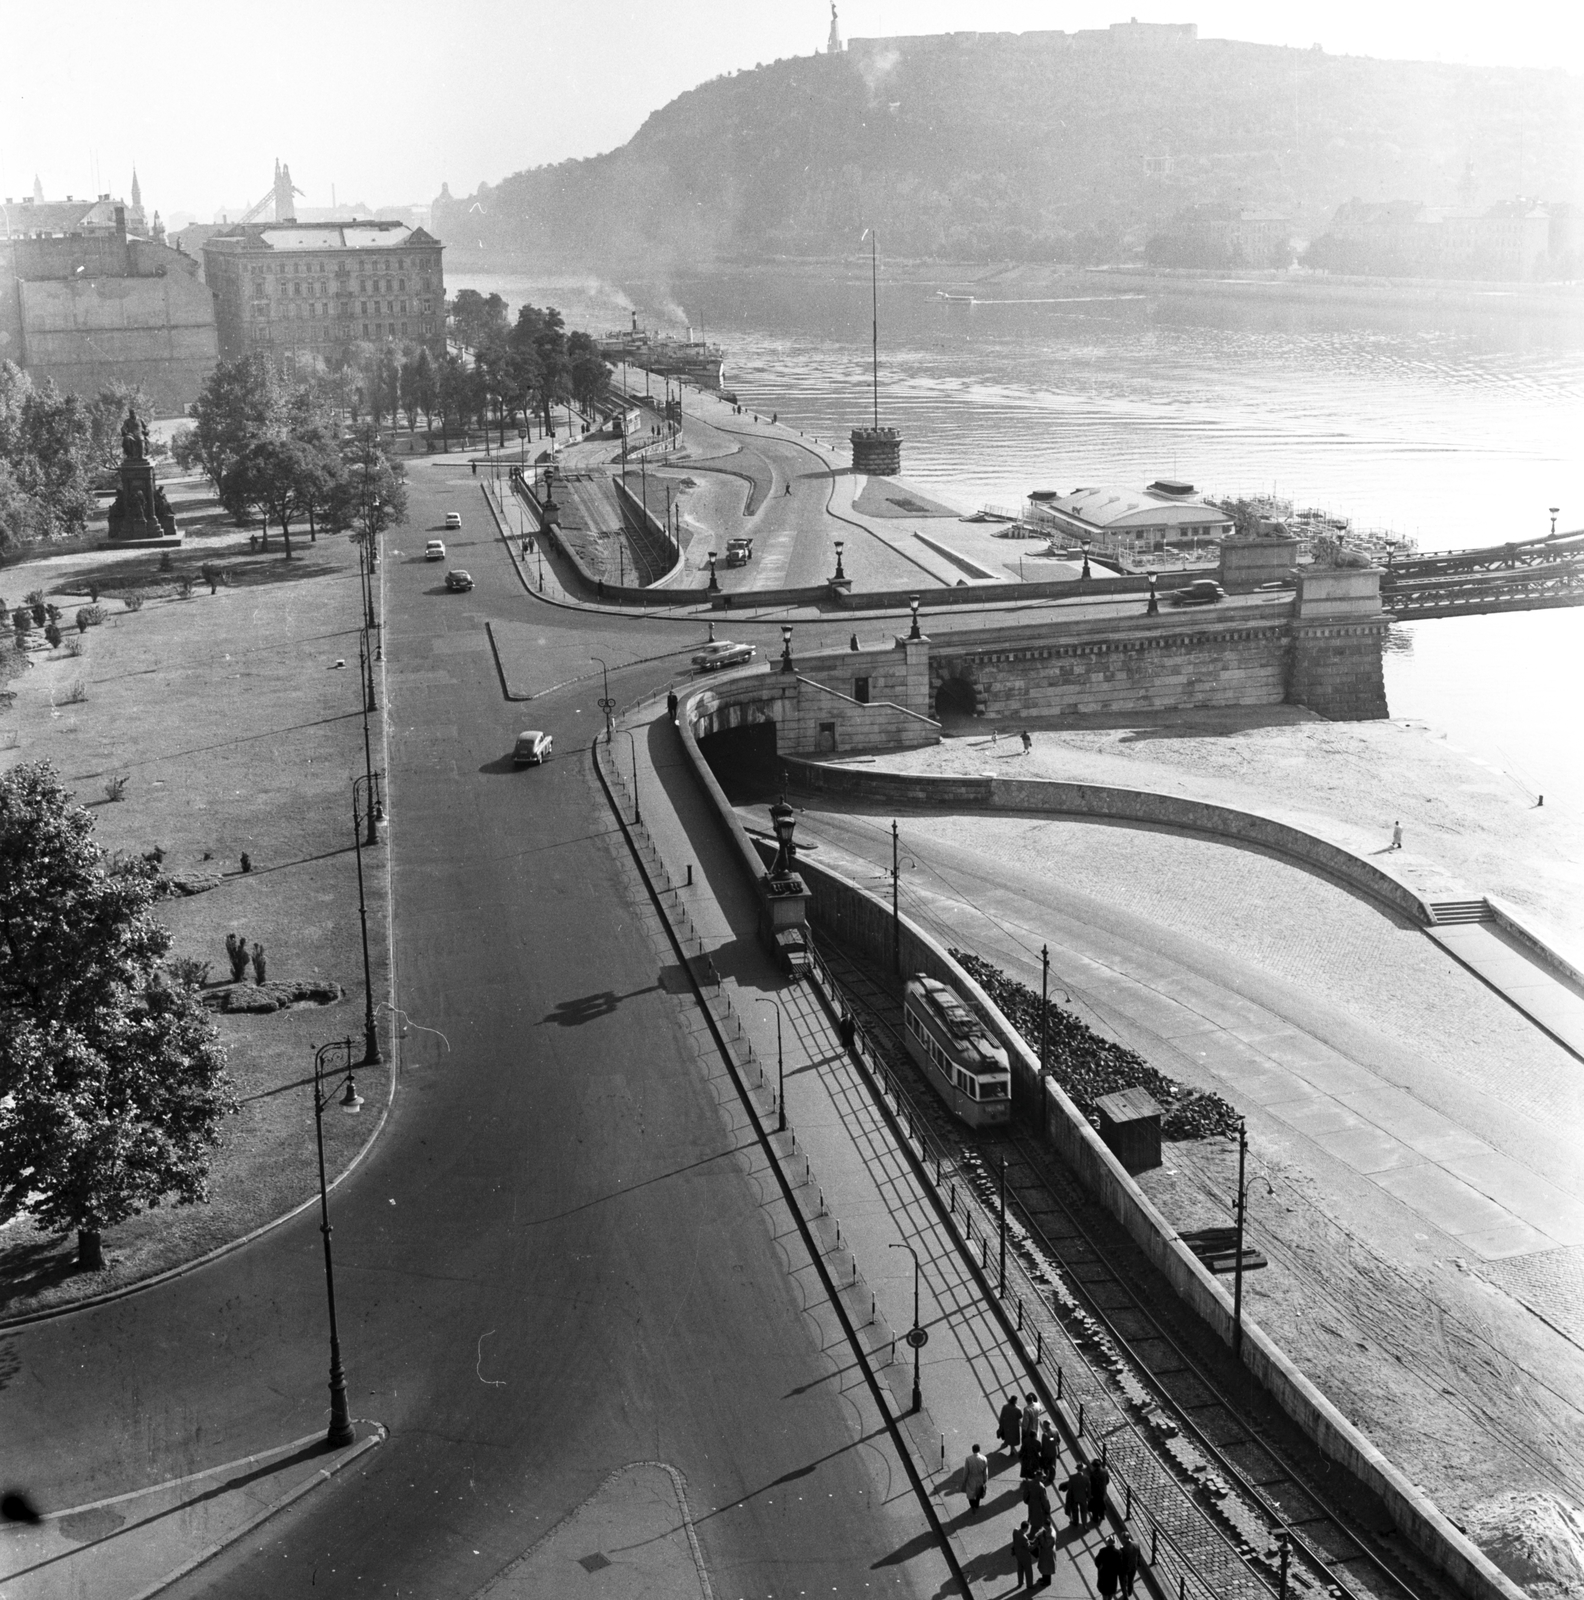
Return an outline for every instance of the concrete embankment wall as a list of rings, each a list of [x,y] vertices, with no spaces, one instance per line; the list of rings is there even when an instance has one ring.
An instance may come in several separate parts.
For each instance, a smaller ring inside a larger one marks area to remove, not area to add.
[[[646,608],[671,605],[677,606],[698,605],[699,597],[696,592],[669,588],[654,588],[608,583],[591,574],[577,553],[553,525],[545,525],[542,505],[525,482],[514,475],[512,481],[513,490],[529,510],[538,524],[538,536],[548,540],[552,548],[572,566],[582,591],[581,598]]]
[[[940,724],[893,701],[878,698],[865,703],[795,672],[754,670],[714,680],[709,687],[696,689],[688,700],[692,730],[698,738],[767,722],[775,723],[777,751],[786,756],[834,751],[911,748],[939,741]]]
[[[1418,894],[1362,857],[1296,827],[1252,813],[1165,793],[1047,779],[955,778],[839,767],[794,758],[787,763],[801,785],[824,793],[956,810],[995,810],[1042,813],[1137,823],[1198,833],[1265,850],[1325,874],[1422,927],[1433,921],[1428,905]]]
[[[980,987],[931,936],[905,916],[897,923],[881,896],[802,856],[799,868],[811,890],[814,925],[891,966],[896,948],[902,972],[922,971],[947,982],[974,1001],[1008,1053],[1014,1072],[1014,1102],[1039,1107],[1035,1121],[1052,1147],[1190,1305],[1228,1345],[1232,1339],[1231,1297],[1183,1243],[1057,1084],[1039,1084],[1038,1058]],[[1403,1535],[1467,1594],[1479,1600],[1526,1600],[1521,1591],[1329,1401],[1254,1322],[1243,1319],[1242,1361],[1258,1381],[1322,1449],[1380,1497]],[[985,805],[998,787],[1011,808],[1026,808],[1036,780],[939,779],[928,785],[907,775],[839,770],[790,761],[801,779],[818,769],[854,794],[869,782],[868,797],[929,799],[959,809]],[[750,841],[699,749],[691,728],[703,691],[684,696],[680,719],[684,748],[745,870],[757,878],[769,856]],[[1122,790],[1099,790],[1082,814],[1107,815],[1098,805],[1132,806],[1131,820],[1157,821],[1257,842],[1232,830],[1230,808],[1203,807],[1199,823],[1181,823],[1172,805],[1194,808],[1198,803]],[[1061,784],[1050,788],[1075,792],[1097,786]]]

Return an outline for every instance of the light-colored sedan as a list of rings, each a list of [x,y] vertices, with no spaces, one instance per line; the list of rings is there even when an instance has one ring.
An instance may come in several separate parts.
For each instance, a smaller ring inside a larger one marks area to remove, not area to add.
[[[446,556],[446,548],[444,542],[439,539],[432,539],[427,541],[423,557],[428,561],[444,560]]]
[[[692,657],[692,665],[701,672],[710,671],[751,661],[757,652],[752,644],[717,641]]]
[[[553,740],[551,735],[540,730],[525,730],[516,737],[513,753],[514,764],[519,766],[543,764],[552,754]]]

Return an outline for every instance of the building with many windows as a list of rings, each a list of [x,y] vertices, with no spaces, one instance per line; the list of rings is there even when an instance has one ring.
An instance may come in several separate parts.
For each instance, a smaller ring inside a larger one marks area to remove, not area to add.
[[[240,226],[216,234],[203,243],[205,277],[214,296],[221,357],[229,360],[254,350],[329,356],[338,349],[361,342],[427,346],[436,357],[445,351],[445,321],[442,244],[425,230],[395,221],[359,220],[301,223],[288,218],[285,222]]]

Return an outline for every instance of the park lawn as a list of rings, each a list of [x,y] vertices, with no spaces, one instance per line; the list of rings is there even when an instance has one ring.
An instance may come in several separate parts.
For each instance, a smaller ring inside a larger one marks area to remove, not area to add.
[[[365,769],[359,675],[360,584],[356,549],[345,536],[293,534],[294,560],[284,560],[278,532],[265,553],[251,550],[247,531],[216,525],[161,562],[164,552],[76,551],[18,562],[0,569],[0,587],[15,606],[26,591],[42,587],[70,621],[95,580],[109,618],[87,632],[82,657],[38,649],[8,684],[16,699],[0,716],[0,768],[47,758],[95,819],[97,840],[107,848],[141,855],[160,847],[165,874],[215,886],[157,902],[156,913],[173,934],[172,953],[211,962],[210,988],[230,984],[224,937],[232,930],[265,947],[269,981],[320,979],[340,984],[344,999],[266,1014],[216,1016],[240,1110],[223,1123],[207,1205],[157,1208],[105,1232],[106,1270],[84,1274],[73,1267],[75,1238],[41,1234],[22,1218],[0,1229],[0,1319],[36,1312],[151,1277],[233,1242],[312,1198],[317,1191],[311,1082],[315,1046],[350,1035],[361,1059],[363,979],[351,806],[353,778]],[[342,1172],[372,1134],[391,1091],[389,1012],[379,1013],[385,1065],[358,1073],[361,1115],[325,1114],[326,1153],[332,1172]],[[388,877],[384,843],[363,853],[375,1003],[389,994]],[[176,581],[205,561],[225,569],[231,581],[213,594],[201,580],[181,599]],[[368,718],[373,764],[383,766],[383,713]],[[133,585],[146,599],[130,611],[119,595]],[[106,787],[125,778],[119,801]]]

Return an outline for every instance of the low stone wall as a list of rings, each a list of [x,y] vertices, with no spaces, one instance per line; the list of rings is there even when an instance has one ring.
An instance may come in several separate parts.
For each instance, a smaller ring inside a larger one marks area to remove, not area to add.
[[[887,800],[944,809],[1031,812],[1132,822],[1198,833],[1262,849],[1322,873],[1421,927],[1433,922],[1428,904],[1410,888],[1362,857],[1296,827],[1256,814],[1160,792],[1042,779],[960,778],[837,767],[795,758],[788,762],[798,781],[813,790],[871,800]]]

